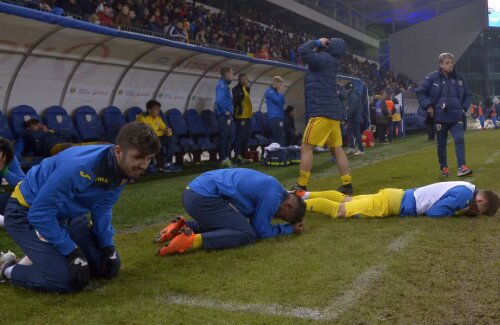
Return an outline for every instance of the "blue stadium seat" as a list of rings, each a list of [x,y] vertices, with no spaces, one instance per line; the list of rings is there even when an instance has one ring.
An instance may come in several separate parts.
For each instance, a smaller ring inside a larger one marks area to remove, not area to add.
[[[30,106],[26,105],[22,105],[15,107],[12,111],[10,115],[10,123],[11,129],[15,138],[20,138],[20,134],[25,128],[25,122],[31,119],[36,119],[41,121],[39,116],[34,108]]]
[[[260,146],[264,147],[269,145],[271,142],[271,140],[263,135],[264,133],[262,129],[257,121],[255,114],[253,114],[250,121],[251,134],[251,138],[249,142],[249,147],[253,149],[260,145]]]
[[[109,106],[102,111],[102,120],[107,137],[114,141],[118,133],[121,128],[125,123],[125,118],[120,109],[114,106]]]
[[[256,121],[261,129],[262,131],[262,135],[269,138],[270,137],[272,136],[272,131],[269,124],[267,119],[267,115],[261,112],[262,111],[258,111],[254,113],[253,116],[255,116]]]
[[[168,126],[172,128],[173,133],[177,138],[178,142],[177,143],[179,147],[175,150],[176,154],[181,152],[185,153],[194,151],[199,150],[199,147],[191,140],[189,130],[186,122],[181,112],[177,108],[172,108],[165,112],[164,118]]]
[[[9,125],[6,117],[0,111],[0,138],[5,138],[10,140],[14,140],[14,136]]]
[[[109,141],[109,138],[106,137],[104,129],[102,124],[94,108],[87,106],[81,106],[75,110],[74,117],[74,123],[80,137],[83,142],[94,141]]]
[[[145,112],[139,107],[135,106],[130,108],[129,108],[126,113],[126,121],[129,122],[135,122],[136,118],[137,115],[142,114]]]
[[[219,136],[219,128],[217,120],[214,111],[210,110],[211,109],[207,109],[202,111],[201,115],[201,119],[204,125],[207,130],[211,140],[215,139],[214,138]]]
[[[72,139],[73,142],[78,142],[79,138],[75,127],[74,126],[72,121],[67,112],[63,107],[59,106],[51,106],[45,111],[44,115],[44,119],[45,123],[49,129],[54,131],[62,137],[66,139]]]
[[[202,122],[200,115],[196,109],[188,109],[185,113],[185,118],[190,131],[193,138],[195,142],[200,148],[200,150],[205,151],[215,151],[217,148],[217,143],[211,142],[208,135],[208,131]]]

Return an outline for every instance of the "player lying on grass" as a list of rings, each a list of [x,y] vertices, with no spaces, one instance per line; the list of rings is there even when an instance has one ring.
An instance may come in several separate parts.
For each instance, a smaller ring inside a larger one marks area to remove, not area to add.
[[[122,127],[116,138],[116,145],[99,145],[70,148],[55,156],[46,159],[29,170],[24,180],[17,185],[7,205],[5,213],[5,227],[8,233],[28,257],[17,262],[14,254],[10,252],[0,255],[0,282],[10,280],[13,285],[41,291],[56,292],[69,292],[82,290],[88,283],[91,276],[96,277],[112,278],[118,274],[120,267],[120,259],[114,244],[114,231],[111,223],[113,207],[127,183],[144,172],[154,156],[160,150],[160,143],[154,131],[148,126],[137,123],[129,123]],[[91,215],[91,223],[87,217],[89,211]]]
[[[196,221],[187,221],[181,217],[174,220],[162,230],[156,241],[161,243],[170,242],[157,252],[161,256],[179,253],[192,249],[218,249],[229,248],[251,244],[257,239],[302,232],[304,225],[305,204],[303,200],[295,195],[289,194],[275,178],[251,169],[235,168],[217,170],[204,173],[193,180],[183,192],[183,205],[186,211]],[[287,222],[287,224],[272,224],[274,217]]]
[[[335,218],[355,216],[359,214],[368,217],[409,216],[418,216],[441,217],[457,215],[475,216],[480,215],[495,215],[500,205],[500,199],[496,193],[486,190],[478,190],[475,185],[467,182],[458,181],[454,182],[440,182],[417,188],[404,190],[400,189],[383,189],[375,194],[354,196],[350,197],[336,191],[311,192],[299,191],[295,193],[306,201],[307,211],[323,214]]]

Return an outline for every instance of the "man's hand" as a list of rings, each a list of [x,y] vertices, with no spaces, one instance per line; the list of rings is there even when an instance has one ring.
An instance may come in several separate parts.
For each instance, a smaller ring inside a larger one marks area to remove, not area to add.
[[[164,135],[167,136],[171,136],[172,134],[172,129],[170,127],[166,127],[164,131]]]
[[[102,248],[101,253],[101,275],[106,278],[109,279],[117,275],[120,269],[121,263],[119,256],[117,252],[113,246],[110,246]]]
[[[69,264],[70,274],[70,284],[74,290],[78,291],[82,289],[88,285],[90,278],[90,274],[87,260],[85,256],[81,250],[77,246],[69,255],[65,257]]]
[[[434,114],[434,107],[435,106],[431,105],[427,107],[427,111],[430,117],[433,118]]]
[[[328,47],[330,40],[327,38],[320,38],[319,40],[322,46],[324,47]]]
[[[295,234],[301,234],[304,230],[305,221],[303,219],[302,221],[292,224],[293,229]]]

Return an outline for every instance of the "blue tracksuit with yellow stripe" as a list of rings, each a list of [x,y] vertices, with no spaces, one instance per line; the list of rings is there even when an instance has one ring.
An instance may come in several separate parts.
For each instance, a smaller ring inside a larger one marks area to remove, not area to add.
[[[12,272],[12,282],[17,285],[45,291],[69,291],[69,269],[64,257],[70,254],[77,246],[81,248],[89,261],[91,269],[97,269],[100,259],[100,248],[114,246],[114,231],[111,223],[112,209],[128,180],[118,167],[112,144],[70,148],[53,157],[47,158],[28,172],[25,179],[18,184],[6,208],[5,217],[5,227],[12,237],[33,262],[32,266],[16,265]],[[85,215],[90,212],[91,216],[92,226],[88,226],[88,221]]]
[[[203,233],[203,249],[215,249],[235,247],[253,243],[256,238],[265,238],[291,234],[294,230],[290,224],[273,224],[272,221],[284,200],[289,195],[277,180],[270,176],[254,170],[241,168],[215,170],[204,173],[193,180],[184,193],[183,200],[184,207],[188,213],[197,222],[190,222],[189,226],[197,233]]]

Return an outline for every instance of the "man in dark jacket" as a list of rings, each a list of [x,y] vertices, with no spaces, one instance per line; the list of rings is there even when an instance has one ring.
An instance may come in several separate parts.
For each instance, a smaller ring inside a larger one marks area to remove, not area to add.
[[[430,116],[434,119],[438,144],[437,149],[438,157],[441,171],[441,175],[447,177],[449,173],[447,162],[447,141],[448,131],[452,134],[455,144],[458,171],[456,176],[465,176],[471,174],[472,170],[465,164],[464,121],[465,113],[470,105],[472,96],[468,89],[463,77],[454,71],[454,56],[450,53],[444,53],[439,56],[439,69],[431,73],[424,78],[416,91],[420,106],[427,111]]]
[[[236,127],[236,132],[234,144],[234,150],[237,162],[244,162],[243,156],[248,149],[248,145],[250,137],[251,128],[250,127],[250,120],[252,116],[253,108],[250,96],[249,80],[247,74],[240,74],[238,77],[238,84],[232,88],[234,112],[234,120]]]
[[[340,121],[342,117],[342,107],[337,90],[337,74],[340,68],[340,60],[346,54],[347,46],[344,40],[336,38],[329,39],[323,38],[317,40],[308,41],[299,47],[298,51],[301,58],[308,66],[305,78],[306,115],[308,123],[304,133],[301,149],[301,162],[297,187],[305,189],[308,184],[313,161],[313,147],[328,145],[335,154],[342,184],[338,191],[348,194],[352,194],[351,177],[347,158],[342,149],[342,140],[340,126]]]
[[[345,87],[349,93],[348,98],[348,108],[347,112],[350,150],[356,155],[364,155],[361,136],[361,129],[362,105],[362,101],[361,96],[358,90],[354,88],[352,82],[348,82]],[[355,140],[358,146],[358,150],[355,150]]]

